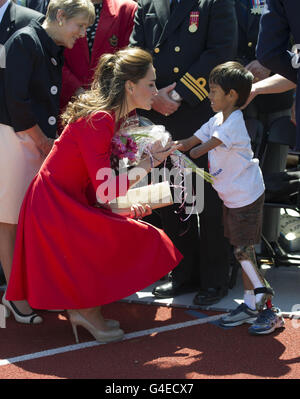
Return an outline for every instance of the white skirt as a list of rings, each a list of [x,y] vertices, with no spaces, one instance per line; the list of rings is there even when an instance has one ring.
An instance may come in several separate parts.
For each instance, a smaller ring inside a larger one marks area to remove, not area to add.
[[[44,159],[31,137],[26,133],[16,133],[12,127],[6,125],[0,124],[0,222],[4,223],[17,224],[20,210],[25,193],[32,180],[39,170]]]

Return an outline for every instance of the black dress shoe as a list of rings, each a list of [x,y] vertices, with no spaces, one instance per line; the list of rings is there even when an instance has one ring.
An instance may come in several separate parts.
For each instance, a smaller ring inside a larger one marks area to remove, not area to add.
[[[224,287],[220,287],[216,288],[209,288],[204,290],[200,290],[196,295],[193,300],[194,305],[200,305],[204,306],[207,305],[211,305],[218,302],[224,297],[228,294],[228,289]]]
[[[195,291],[195,288],[183,284],[179,284],[174,281],[169,281],[169,282],[159,285],[153,289],[152,294],[157,298],[169,298],[188,293]]]

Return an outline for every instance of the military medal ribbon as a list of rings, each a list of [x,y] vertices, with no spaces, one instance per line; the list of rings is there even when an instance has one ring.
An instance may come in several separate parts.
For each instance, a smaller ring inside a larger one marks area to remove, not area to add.
[[[194,11],[190,13],[189,30],[192,33],[196,32],[198,28],[199,24],[199,13],[198,11]]]
[[[251,13],[254,14],[262,14],[264,9],[265,4],[265,0],[252,0],[252,6]]]

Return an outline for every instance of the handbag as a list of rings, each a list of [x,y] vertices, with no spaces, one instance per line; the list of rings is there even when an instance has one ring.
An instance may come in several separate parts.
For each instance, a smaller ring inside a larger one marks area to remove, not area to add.
[[[169,181],[163,181],[163,182],[152,184],[131,189],[128,190],[126,195],[118,197],[114,200],[109,203],[110,208],[114,213],[123,214],[130,213],[132,205],[139,204],[143,205],[148,204],[150,205],[152,209],[155,209],[168,206],[173,204],[173,200],[170,188]]]

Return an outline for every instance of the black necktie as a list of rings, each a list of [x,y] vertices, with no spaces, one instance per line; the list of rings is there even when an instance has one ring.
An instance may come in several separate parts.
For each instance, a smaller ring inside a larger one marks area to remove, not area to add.
[[[171,14],[175,11],[178,6],[179,2],[178,4],[178,0],[172,0],[171,4],[170,5],[170,14]]]

